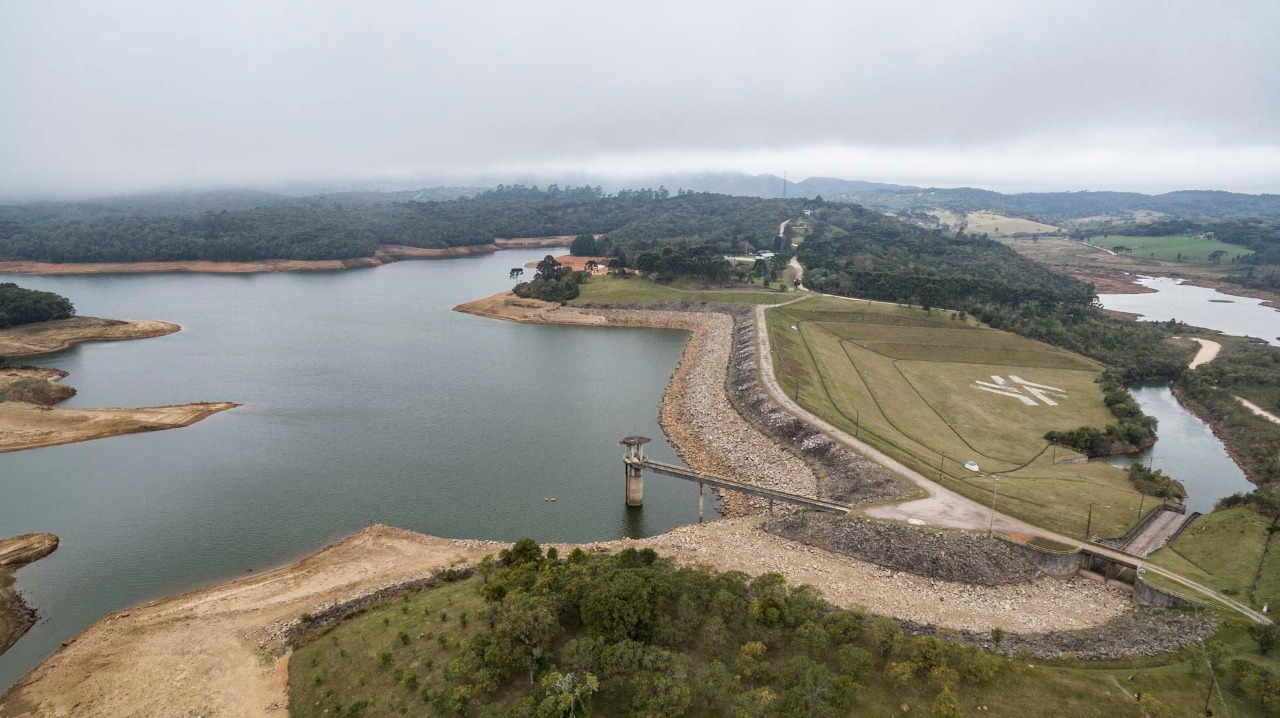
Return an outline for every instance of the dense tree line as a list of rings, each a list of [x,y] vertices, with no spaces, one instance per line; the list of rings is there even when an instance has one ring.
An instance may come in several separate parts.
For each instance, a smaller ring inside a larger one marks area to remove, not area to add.
[[[814,231],[795,252],[806,268],[806,284],[817,291],[933,306],[965,308],[974,303],[1063,305],[1079,309],[1087,308],[1095,298],[1091,285],[1057,273],[989,238],[961,233],[953,235],[917,227],[858,206],[827,204],[813,213]]]
[[[69,318],[75,314],[75,308],[69,299],[55,293],[22,288],[13,283],[0,283],[0,328],[4,328],[38,322]]]
[[[674,243],[697,245],[712,244],[727,250],[770,246],[779,223],[795,212],[800,203],[679,191],[675,196],[664,190],[628,190],[607,196],[597,187],[562,188],[553,185],[545,190],[517,185],[501,186],[473,197],[449,201],[349,202],[321,198],[236,210],[156,216],[151,214],[67,215],[60,213],[0,211],[0,258],[58,262],[202,260],[341,259],[369,256],[381,245],[395,244],[429,248],[487,244],[497,237],[515,237],[608,234],[596,248],[603,254],[626,257]]]
[[[659,718],[687,715],[746,715],[817,718],[848,714],[858,703],[859,686],[871,681],[932,686],[934,716],[960,715],[956,689],[964,684],[986,684],[1007,670],[1008,662],[963,643],[931,637],[906,638],[896,623],[830,607],[811,586],[789,587],[777,573],[750,578],[741,573],[679,567],[650,550],[626,549],[615,555],[590,555],[577,548],[565,561],[526,538],[500,554],[498,565],[485,568],[486,627],[465,643],[442,677],[420,689],[422,697],[439,715],[499,715],[547,718],[591,713]]]

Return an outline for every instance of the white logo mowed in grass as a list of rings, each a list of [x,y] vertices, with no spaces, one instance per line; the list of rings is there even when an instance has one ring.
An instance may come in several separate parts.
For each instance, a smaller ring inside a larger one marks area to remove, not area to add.
[[[1067,399],[1066,391],[1059,388],[1027,381],[1016,375],[1010,375],[1008,380],[1000,376],[991,375],[992,382],[977,380],[973,383],[972,388],[1017,399],[1025,405],[1038,406],[1037,399],[1048,406],[1058,406],[1058,402],[1053,399]]]

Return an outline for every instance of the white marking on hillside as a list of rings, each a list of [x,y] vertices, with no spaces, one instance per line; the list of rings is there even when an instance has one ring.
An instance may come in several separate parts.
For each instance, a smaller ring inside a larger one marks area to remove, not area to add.
[[[1001,376],[991,375],[994,384],[976,379],[971,388],[1017,399],[1025,405],[1038,406],[1037,399],[1045,405],[1050,406],[1058,406],[1058,402],[1053,398],[1062,399],[1068,398],[1064,389],[1027,381],[1015,375],[1010,375],[1009,379],[1021,386],[1012,386]]]

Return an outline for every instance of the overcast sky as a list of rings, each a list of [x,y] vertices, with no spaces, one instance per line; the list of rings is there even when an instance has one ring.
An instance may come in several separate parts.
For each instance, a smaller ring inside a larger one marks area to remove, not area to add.
[[[860,179],[944,186],[965,184],[1003,190],[1212,188],[1280,193],[1280,1],[978,0],[953,1],[651,0],[644,2],[351,1],[220,0],[216,2],[0,0],[0,195],[111,193],[167,188],[378,178],[458,178],[507,172],[629,174],[722,170]]]

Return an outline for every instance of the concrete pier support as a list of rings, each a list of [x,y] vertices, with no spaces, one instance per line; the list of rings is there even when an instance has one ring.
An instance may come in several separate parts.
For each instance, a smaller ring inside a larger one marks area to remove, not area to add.
[[[628,449],[624,457],[625,501],[626,507],[639,507],[643,505],[643,469],[640,464],[644,461],[643,445],[649,442],[650,438],[639,436],[630,436],[618,443]]]
[[[625,466],[625,498],[626,506],[631,507],[638,507],[643,505],[643,487],[644,483],[643,474],[641,467],[627,463]]]
[[[704,490],[705,484],[699,481],[698,516],[699,523],[703,523],[704,515]]]

